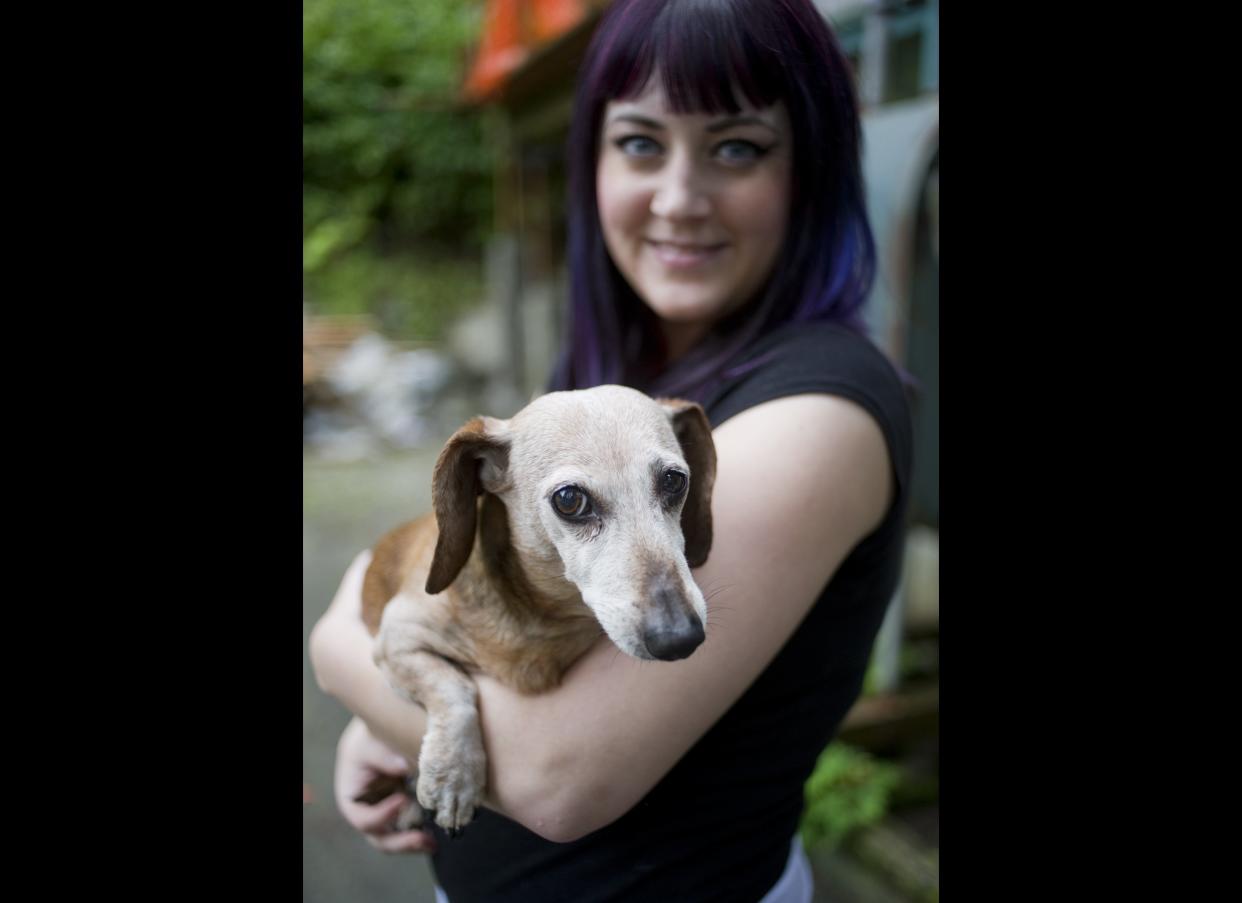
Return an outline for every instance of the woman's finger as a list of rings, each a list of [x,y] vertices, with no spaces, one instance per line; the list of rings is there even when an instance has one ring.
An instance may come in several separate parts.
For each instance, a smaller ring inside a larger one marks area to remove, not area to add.
[[[408,797],[403,794],[395,794],[375,805],[351,804],[346,815],[352,826],[365,833],[374,834],[386,833],[391,829],[398,814],[409,801]]]

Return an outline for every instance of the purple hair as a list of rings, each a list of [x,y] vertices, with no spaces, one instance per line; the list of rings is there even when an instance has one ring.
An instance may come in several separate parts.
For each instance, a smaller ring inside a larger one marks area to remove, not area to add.
[[[827,25],[810,0],[617,0],[600,21],[580,72],[568,146],[570,308],[564,350],[550,381],[554,391],[619,382],[651,393],[702,400],[716,380],[754,365],[738,366],[740,357],[758,338],[787,323],[833,320],[863,332],[861,310],[875,274],[875,247],[866,212],[861,171],[858,105],[849,66]],[[738,90],[754,108],[785,102],[792,128],[793,167],[787,239],[768,282],[757,299],[716,324],[707,338],[669,367],[657,319],[626,282],[607,253],[600,227],[596,193],[596,168],[602,116],[608,101],[638,97],[657,70],[673,113],[739,113]]]

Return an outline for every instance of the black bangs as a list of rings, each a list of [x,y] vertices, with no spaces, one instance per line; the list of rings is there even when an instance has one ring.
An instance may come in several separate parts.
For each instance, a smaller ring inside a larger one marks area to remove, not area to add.
[[[637,16],[633,22],[632,42],[621,36],[618,43],[634,49],[612,74],[615,99],[633,99],[645,90],[654,71],[658,71],[672,113],[739,113],[742,97],[754,108],[766,108],[785,95],[783,76],[786,65],[779,35],[756,33],[763,26],[762,16],[747,23],[744,0],[677,0],[664,5],[652,21],[642,22]]]

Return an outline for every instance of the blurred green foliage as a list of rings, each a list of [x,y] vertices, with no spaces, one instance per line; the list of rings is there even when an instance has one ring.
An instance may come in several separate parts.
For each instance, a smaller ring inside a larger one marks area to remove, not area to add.
[[[898,766],[878,759],[865,751],[837,741],[829,745],[820,756],[815,768],[804,789],[806,803],[800,828],[804,843],[808,848],[820,845],[835,847],[858,828],[880,821],[888,812],[892,795],[902,781],[902,769]]]
[[[304,274],[304,280],[319,312],[335,314],[369,314],[374,318],[381,332],[391,337],[425,340],[439,340],[453,316],[482,298],[485,290],[483,269],[475,259],[418,254],[383,254],[365,245],[341,254],[313,274]]]
[[[481,26],[481,3],[476,0],[303,0],[303,259],[305,292],[313,308],[330,313],[368,312],[401,329],[435,333],[446,311],[460,305],[481,283],[481,276],[471,279],[466,261],[478,268],[491,217],[493,163],[481,110],[461,103],[460,91]],[[402,305],[412,309],[398,316],[391,311]],[[412,308],[432,304],[420,313]]]

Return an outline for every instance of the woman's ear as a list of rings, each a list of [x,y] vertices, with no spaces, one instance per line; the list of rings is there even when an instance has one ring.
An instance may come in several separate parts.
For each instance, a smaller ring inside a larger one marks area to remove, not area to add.
[[[507,423],[490,417],[476,417],[464,425],[451,437],[439,456],[433,472],[432,499],[438,530],[437,542],[425,589],[430,594],[439,593],[452,583],[468,559],[475,540],[477,516],[477,497],[484,491],[500,492],[506,484],[509,444],[505,434]]]
[[[709,421],[702,407],[696,403],[678,399],[657,399],[668,415],[675,434],[691,472],[690,484],[681,516],[687,562],[692,567],[698,567],[707,561],[712,542],[711,498],[716,469],[716,454]]]

